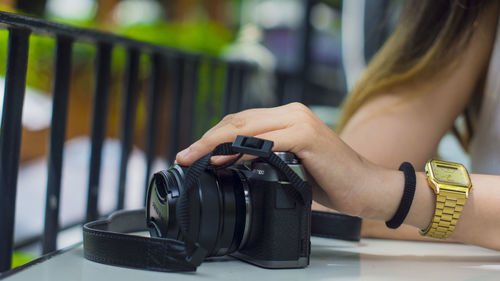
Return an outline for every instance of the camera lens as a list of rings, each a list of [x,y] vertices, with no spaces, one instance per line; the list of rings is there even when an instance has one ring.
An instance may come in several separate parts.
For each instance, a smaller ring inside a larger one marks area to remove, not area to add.
[[[247,178],[239,171],[234,169],[222,169],[214,172],[210,171],[203,172],[196,181],[197,199],[195,203],[199,205],[199,214],[190,214],[192,220],[197,222],[191,232],[197,235],[193,238],[209,252],[209,256],[218,256],[230,254],[244,245],[250,228],[251,205]],[[147,217],[150,230],[152,236],[183,240],[176,216],[176,204],[184,188],[184,178],[188,168],[175,165],[168,169],[154,174],[150,182],[147,195]]]

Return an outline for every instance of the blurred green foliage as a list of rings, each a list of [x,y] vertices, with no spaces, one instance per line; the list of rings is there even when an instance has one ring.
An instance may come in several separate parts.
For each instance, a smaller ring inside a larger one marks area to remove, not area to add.
[[[231,43],[234,36],[231,30],[213,22],[203,21],[193,21],[184,23],[173,23],[159,22],[148,24],[140,24],[115,28],[113,32],[133,39],[163,46],[216,57],[221,53],[224,47]],[[197,90],[195,101],[195,117],[194,137],[199,137],[206,130],[218,122],[222,114],[222,98],[225,82],[225,65],[210,59],[204,59],[199,63]],[[45,35],[32,34],[30,38],[27,79],[27,86],[46,94],[50,95],[53,87],[55,50],[56,42],[55,38]],[[79,95],[92,96],[94,91],[94,82],[95,76],[94,60],[97,48],[95,44],[76,40],[73,45],[71,83],[71,95]],[[115,108],[115,112],[121,108],[123,87],[123,77],[127,58],[125,46],[118,45],[113,47],[112,57],[111,90],[111,99],[116,101],[110,105]],[[146,52],[140,56],[139,89],[143,91],[148,89],[148,79],[151,66],[150,55]],[[0,76],[5,76],[8,44],[8,31],[0,28]],[[98,26],[94,21],[69,21],[65,19],[56,19],[60,22],[86,28],[109,30],[109,27]],[[136,124],[145,124],[146,113],[145,100],[145,95],[141,93],[138,103]],[[110,114],[108,121],[112,132],[119,127],[120,119],[120,114]]]
[[[28,62],[27,85],[38,89],[47,91],[49,88],[52,75],[52,61],[55,43],[53,39],[49,37],[44,37],[36,35],[32,35],[30,38],[30,42]],[[0,30],[0,75],[5,77],[6,69],[8,43],[8,30]]]
[[[214,22],[203,22],[174,23],[169,23],[159,22],[155,24],[129,26],[117,32],[123,35],[138,40],[169,47],[206,54],[214,55],[218,55],[225,46],[231,42],[233,35],[230,30]]]
[[[12,268],[18,267],[35,259],[35,257],[29,254],[21,252],[15,252],[13,253],[12,262]]]
[[[230,30],[216,23],[198,21],[200,22],[174,23],[159,22],[152,24],[135,25],[117,28],[114,32],[127,37],[163,46],[199,53],[217,56],[225,46],[231,42],[233,35]],[[35,34],[30,37],[30,43],[27,80],[27,85],[36,89],[46,92],[50,92],[52,86],[55,39],[50,37]],[[84,43],[74,45],[73,58],[73,66],[86,69],[92,73],[95,50],[95,46]],[[120,75],[125,65],[126,53],[121,46],[117,46],[113,49],[112,64],[113,75]],[[6,71],[8,31],[3,28],[0,32],[0,70],[0,75],[4,76]],[[105,27],[100,27],[92,21],[70,21],[58,18],[58,21],[80,27],[99,29],[108,29]],[[141,66],[147,62],[144,55],[141,59]]]
[[[322,2],[326,4],[331,6],[331,7],[336,9],[341,10],[342,6],[342,0],[323,0]]]
[[[196,140],[201,137],[205,131],[217,124],[222,116],[222,103],[225,85],[225,77],[227,68],[224,64],[216,62],[212,60],[203,60],[200,65],[198,74],[199,80],[194,110],[194,116],[195,120],[194,125],[194,132],[193,136]]]

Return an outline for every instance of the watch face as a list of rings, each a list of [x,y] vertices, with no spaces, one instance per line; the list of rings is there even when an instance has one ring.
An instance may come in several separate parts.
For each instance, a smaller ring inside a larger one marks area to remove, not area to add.
[[[436,161],[432,161],[431,164],[434,176],[439,182],[452,184],[455,185],[460,185],[465,187],[469,186],[470,182],[467,171],[462,165],[444,162]]]

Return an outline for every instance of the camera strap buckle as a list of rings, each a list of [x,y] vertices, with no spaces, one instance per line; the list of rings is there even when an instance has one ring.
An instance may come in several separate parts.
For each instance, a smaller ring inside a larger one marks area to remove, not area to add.
[[[232,148],[234,152],[238,152],[239,153],[252,155],[260,157],[267,158],[271,155],[272,151],[271,150],[274,144],[273,142],[268,140],[245,136],[238,135],[232,144]]]

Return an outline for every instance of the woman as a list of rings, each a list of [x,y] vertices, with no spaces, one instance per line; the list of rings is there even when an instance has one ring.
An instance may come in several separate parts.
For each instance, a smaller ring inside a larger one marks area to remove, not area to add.
[[[421,239],[415,228],[426,230],[437,216],[437,196],[430,187],[423,169],[425,162],[433,157],[441,137],[453,126],[457,117],[464,112],[473,112],[474,106],[481,97],[478,90],[483,84],[492,55],[500,6],[498,1],[413,1],[408,2],[397,28],[388,41],[371,62],[345,103],[339,129],[340,137],[319,120],[307,107],[296,103],[269,109],[254,109],[227,116],[199,140],[177,155],[177,163],[189,165],[222,142],[232,141],[236,135],[247,135],[274,140],[274,151],[292,151],[299,157],[315,181],[313,193],[315,201],[326,207],[364,218],[363,236],[405,239]],[[471,174],[472,188],[456,226],[448,239],[500,250],[500,176]],[[391,220],[400,211],[403,194],[407,189],[408,177],[397,168],[404,161],[410,162],[417,169],[415,193],[402,227],[390,229],[383,223]],[[213,157],[214,164],[221,164],[227,161],[227,157]],[[463,144],[467,147],[467,134],[458,134]],[[488,80],[495,82],[494,75],[490,71]]]

